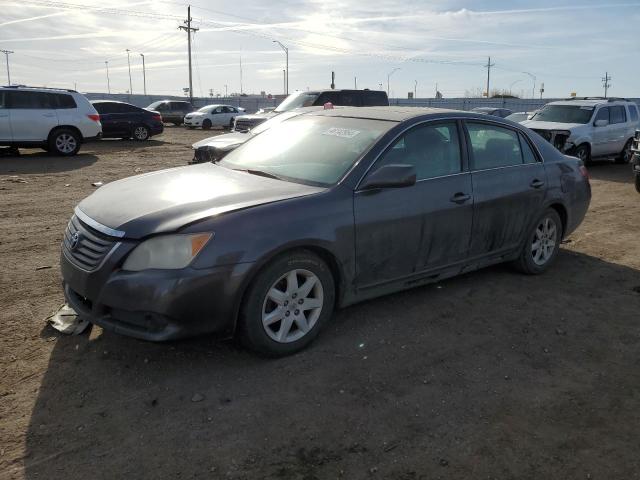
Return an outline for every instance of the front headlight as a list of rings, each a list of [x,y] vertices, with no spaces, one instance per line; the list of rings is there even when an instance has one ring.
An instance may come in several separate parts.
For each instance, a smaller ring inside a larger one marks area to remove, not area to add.
[[[134,249],[126,260],[123,266],[123,270],[134,271],[138,271],[148,269],[179,269],[188,266],[213,236],[211,233],[200,233],[196,234],[188,234],[164,235],[152,238],[143,242]]]

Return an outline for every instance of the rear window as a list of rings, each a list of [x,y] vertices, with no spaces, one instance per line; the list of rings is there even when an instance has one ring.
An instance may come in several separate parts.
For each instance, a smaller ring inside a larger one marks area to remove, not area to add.
[[[377,91],[365,91],[363,97],[363,106],[389,106],[388,98],[385,92]]]

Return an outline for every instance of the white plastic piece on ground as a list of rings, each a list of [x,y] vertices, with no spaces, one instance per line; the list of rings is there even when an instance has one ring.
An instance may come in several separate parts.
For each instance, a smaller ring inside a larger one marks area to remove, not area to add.
[[[65,334],[72,335],[77,335],[83,332],[90,324],[88,321],[79,317],[75,310],[66,304],[63,304],[55,314],[47,318],[47,322],[50,323],[53,328]]]

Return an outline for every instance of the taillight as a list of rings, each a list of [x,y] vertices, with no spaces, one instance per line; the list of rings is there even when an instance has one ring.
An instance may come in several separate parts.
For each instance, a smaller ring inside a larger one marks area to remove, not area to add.
[[[100,115],[98,114],[88,114],[87,117],[96,122],[99,122],[100,120]]]
[[[588,180],[591,178],[587,169],[584,165],[581,165],[579,168],[581,175]]]
[[[159,114],[154,114],[153,113],[152,118],[157,121],[162,122],[162,116]]]

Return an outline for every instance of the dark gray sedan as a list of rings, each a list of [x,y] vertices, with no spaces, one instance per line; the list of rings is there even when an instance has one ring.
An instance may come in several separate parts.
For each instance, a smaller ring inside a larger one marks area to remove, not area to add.
[[[251,139],[218,162],[159,171],[114,182],[102,187],[77,206],[63,240],[61,263],[65,295],[70,305],[82,316],[106,329],[143,339],[159,341],[206,333],[239,336],[248,347],[268,355],[289,355],[312,341],[337,307],[432,282],[500,262],[510,262],[527,274],[543,273],[555,260],[561,240],[582,222],[591,197],[587,171],[578,159],[562,155],[541,137],[513,122],[474,113],[430,109],[381,107],[319,111],[289,119]]]

